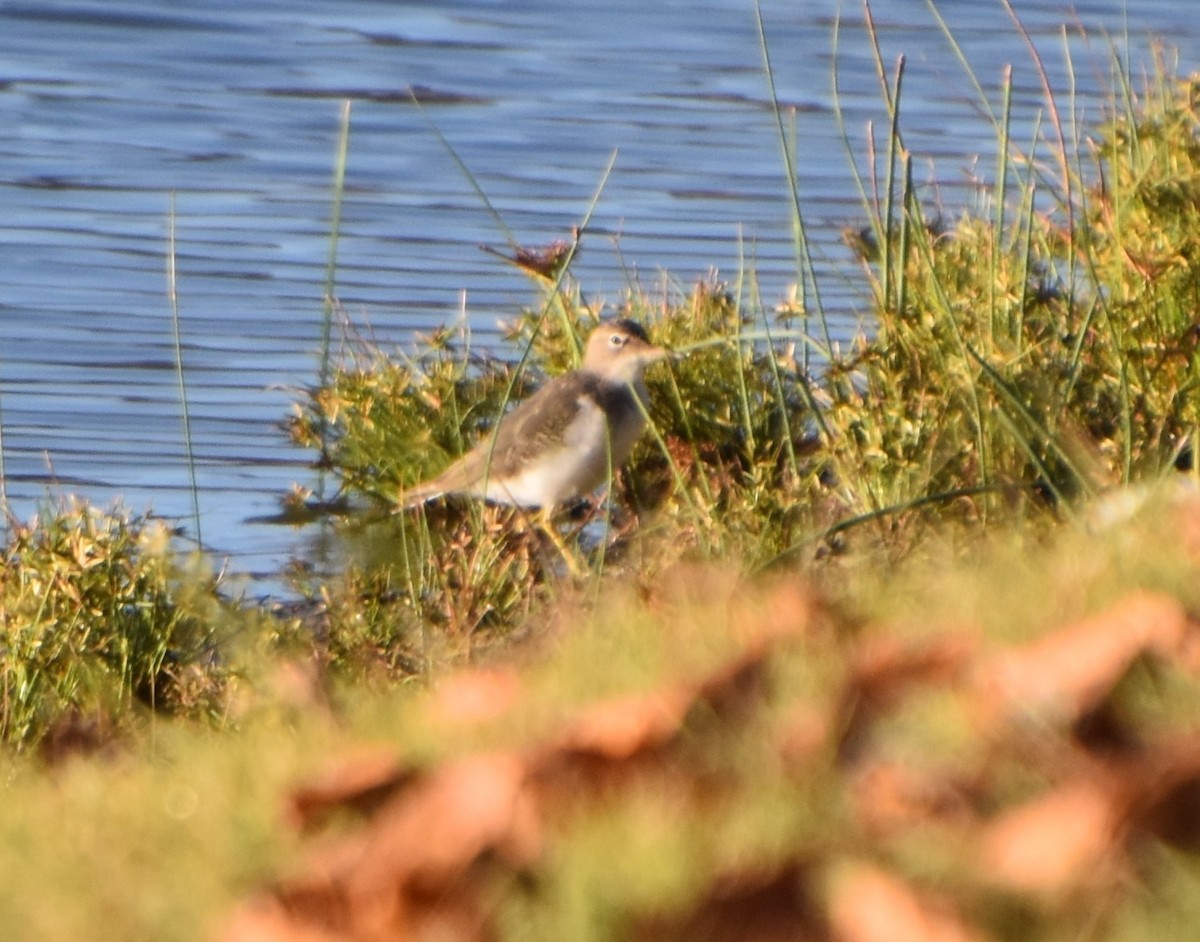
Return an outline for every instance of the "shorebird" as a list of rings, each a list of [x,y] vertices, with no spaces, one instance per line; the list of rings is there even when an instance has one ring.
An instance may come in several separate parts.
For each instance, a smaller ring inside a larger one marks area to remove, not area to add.
[[[502,418],[494,432],[436,477],[412,488],[401,496],[400,509],[416,506],[446,495],[459,494],[548,513],[556,505],[593,492],[622,465],[644,430],[647,393],[644,381],[645,368],[666,355],[666,351],[652,344],[643,328],[633,320],[622,319],[600,323],[589,336],[580,368],[556,377]]]

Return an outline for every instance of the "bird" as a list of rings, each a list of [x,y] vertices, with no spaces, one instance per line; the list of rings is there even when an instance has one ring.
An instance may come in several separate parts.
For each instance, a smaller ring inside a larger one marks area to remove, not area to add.
[[[647,367],[666,356],[668,351],[651,343],[644,328],[636,321],[625,318],[601,322],[588,337],[581,366],[551,380],[501,419],[494,432],[434,478],[411,488],[402,495],[397,509],[411,508],[450,495],[462,495],[549,513],[556,505],[593,493],[626,460],[645,428],[648,397],[644,376]]]

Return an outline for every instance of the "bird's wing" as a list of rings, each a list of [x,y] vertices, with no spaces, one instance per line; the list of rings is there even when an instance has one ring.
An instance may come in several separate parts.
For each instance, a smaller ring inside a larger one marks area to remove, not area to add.
[[[400,509],[413,507],[450,493],[474,491],[482,486],[486,477],[508,477],[516,474],[530,457],[541,451],[548,438],[562,434],[579,413],[581,396],[595,396],[599,382],[597,377],[585,371],[576,371],[553,378],[502,418],[495,431],[434,478],[408,489],[400,498]]]
[[[517,473],[529,459],[543,451],[549,443],[563,438],[565,431],[580,414],[582,398],[594,396],[598,380],[592,373],[580,370],[555,377],[502,419],[495,433],[494,448],[490,441],[479,446],[484,458],[491,460],[487,468],[489,474],[504,477]]]

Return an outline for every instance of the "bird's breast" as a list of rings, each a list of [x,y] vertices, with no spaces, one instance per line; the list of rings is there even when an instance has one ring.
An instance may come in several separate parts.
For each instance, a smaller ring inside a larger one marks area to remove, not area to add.
[[[644,428],[643,414],[629,387],[582,391],[578,396],[570,420],[564,429],[560,443],[528,462],[505,480],[488,483],[488,498],[528,507],[552,505],[589,493],[608,480],[611,473],[625,461]]]

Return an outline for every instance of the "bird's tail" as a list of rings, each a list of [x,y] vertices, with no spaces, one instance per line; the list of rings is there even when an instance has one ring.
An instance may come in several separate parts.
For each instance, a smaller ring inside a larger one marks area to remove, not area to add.
[[[445,495],[447,489],[439,482],[435,480],[412,486],[400,494],[393,509],[396,512],[400,512],[418,507]]]

